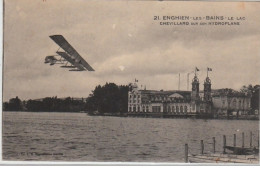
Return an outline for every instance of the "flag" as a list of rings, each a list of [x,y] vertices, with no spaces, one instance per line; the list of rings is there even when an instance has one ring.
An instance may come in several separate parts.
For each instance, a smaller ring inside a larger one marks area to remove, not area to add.
[[[208,71],[212,71],[212,68],[207,68]]]
[[[196,69],[194,70],[198,71],[200,70],[196,67]]]

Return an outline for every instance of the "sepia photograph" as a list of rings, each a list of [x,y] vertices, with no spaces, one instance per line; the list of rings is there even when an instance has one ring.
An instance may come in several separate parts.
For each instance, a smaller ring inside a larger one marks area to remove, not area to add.
[[[127,164],[168,164],[195,165],[200,164],[215,165],[259,165],[259,152],[260,50],[260,2],[217,2],[195,1],[150,1],[46,0],[3,0],[3,49],[2,72],[2,159],[1,163],[21,163],[28,164],[32,162],[104,164],[108,163]]]

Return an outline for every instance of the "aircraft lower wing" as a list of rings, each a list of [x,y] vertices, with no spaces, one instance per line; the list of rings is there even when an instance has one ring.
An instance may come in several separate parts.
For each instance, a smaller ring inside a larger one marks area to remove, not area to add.
[[[57,51],[56,53],[62,57],[66,60],[73,65],[79,69],[77,70],[84,71],[85,70],[84,66],[83,68],[82,65],[77,62],[73,59],[65,52],[61,52]]]
[[[67,41],[62,35],[53,35],[49,37],[57,44],[67,53],[71,56],[74,57],[77,62],[83,66],[83,68],[88,70],[89,71],[94,71],[94,69],[82,58],[79,54]]]

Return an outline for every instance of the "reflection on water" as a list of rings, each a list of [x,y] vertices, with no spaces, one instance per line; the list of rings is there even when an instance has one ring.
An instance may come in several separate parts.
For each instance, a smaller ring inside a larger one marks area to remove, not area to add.
[[[237,133],[237,146],[240,146],[241,140],[241,132],[245,132],[245,145],[249,146],[249,132],[253,131],[253,145],[257,146],[257,138],[259,126],[258,121],[236,120],[209,120],[187,119],[138,118],[105,117],[99,116],[89,116],[84,113],[53,113],[3,112],[3,160],[39,160],[43,161],[50,160],[77,161],[121,161],[125,162],[129,161],[148,162],[184,162],[184,144],[189,143],[190,152],[195,153],[199,153],[200,140],[204,140],[205,147],[205,151],[212,151],[212,137],[216,137],[216,150],[221,152],[222,140],[222,135],[227,135],[227,145],[233,145],[233,134]]]

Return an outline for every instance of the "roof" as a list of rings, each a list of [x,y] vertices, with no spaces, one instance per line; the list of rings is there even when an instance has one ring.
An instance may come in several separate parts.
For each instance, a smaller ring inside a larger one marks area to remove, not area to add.
[[[173,96],[177,94],[178,95],[183,96],[181,97],[188,99],[186,98],[190,98],[191,92],[192,91],[188,91],[172,90],[166,91],[160,90],[162,91],[152,90],[138,90],[143,94],[149,96],[169,96],[173,95]]]
[[[250,96],[245,93],[234,90],[232,89],[226,88],[224,89],[216,89],[212,91],[212,97],[224,96],[233,97],[246,97]]]
[[[164,90],[157,91],[159,90],[138,90],[142,92],[140,93],[151,94],[155,94],[166,95],[170,95],[176,93],[180,93],[178,94],[184,95],[191,94],[191,91],[186,91],[174,90],[162,91]]]

